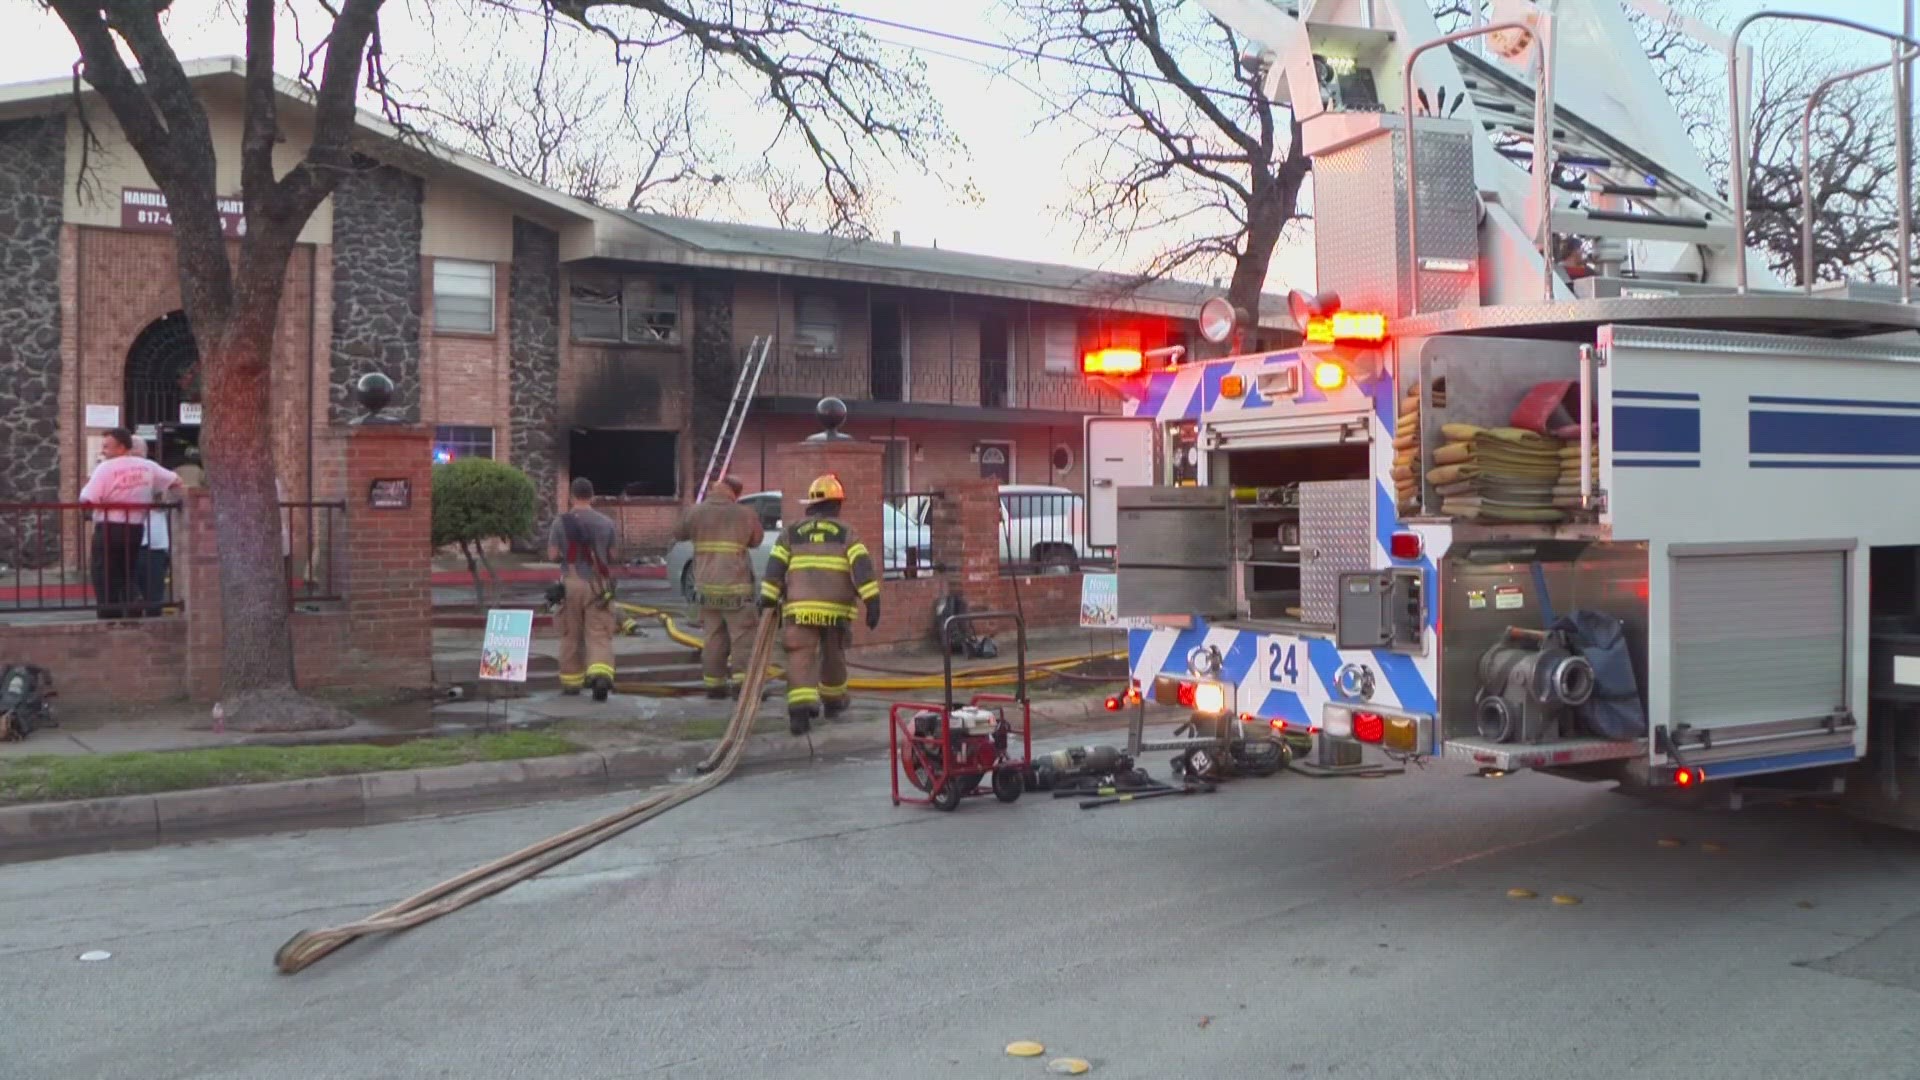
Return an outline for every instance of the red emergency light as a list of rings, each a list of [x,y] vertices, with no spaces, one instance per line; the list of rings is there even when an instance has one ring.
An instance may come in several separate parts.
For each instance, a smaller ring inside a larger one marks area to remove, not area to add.
[[[1423,550],[1423,542],[1418,533],[1401,532],[1391,535],[1389,543],[1389,553],[1393,558],[1401,560],[1414,560],[1420,558]]]
[[[1376,312],[1334,311],[1329,314],[1312,316],[1307,321],[1305,329],[1306,341],[1316,344],[1349,343],[1377,344],[1386,340],[1387,324],[1384,314]]]
[[[1145,354],[1139,349],[1111,347],[1088,351],[1082,355],[1082,372],[1088,375],[1115,376],[1139,375],[1145,367]]]

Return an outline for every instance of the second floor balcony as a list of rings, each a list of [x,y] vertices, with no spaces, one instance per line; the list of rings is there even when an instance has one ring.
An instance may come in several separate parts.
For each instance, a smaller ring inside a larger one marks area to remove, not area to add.
[[[1119,399],[1095,390],[1074,373],[1056,373],[1045,370],[1038,360],[1005,356],[907,355],[905,350],[882,348],[827,352],[801,347],[777,347],[770,356],[756,392],[758,397],[814,400],[831,395],[854,401],[957,408],[1081,414],[1120,413]]]

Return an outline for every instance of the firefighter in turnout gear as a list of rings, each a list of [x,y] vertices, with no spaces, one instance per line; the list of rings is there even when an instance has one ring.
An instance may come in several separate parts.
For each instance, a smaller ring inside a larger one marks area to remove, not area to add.
[[[871,554],[844,522],[836,519],[846,495],[837,476],[829,474],[814,480],[803,503],[806,519],[783,529],[770,555],[760,595],[762,608],[779,608],[782,620],[782,641],[786,654],[787,700],[791,733],[805,735],[822,709],[831,718],[849,706],[845,654],[857,601],[864,601],[866,626],[873,629],[880,620],[879,584]]]
[[[615,671],[612,638],[614,627],[611,553],[619,531],[611,519],[593,509],[594,490],[591,481],[581,476],[570,483],[571,509],[554,521],[549,534],[548,557],[562,565],[559,607],[554,620],[561,634],[560,679],[564,694],[575,695],[590,685],[595,701],[606,701],[614,685]]]
[[[709,698],[722,699],[728,696],[729,674],[736,689],[744,679],[744,664],[752,635],[754,577],[749,552],[760,544],[764,532],[758,512],[736,501],[743,485],[731,475],[712,485],[704,501],[685,516],[674,532],[675,541],[692,541],[695,601],[700,610],[704,640],[702,649],[703,682]]]

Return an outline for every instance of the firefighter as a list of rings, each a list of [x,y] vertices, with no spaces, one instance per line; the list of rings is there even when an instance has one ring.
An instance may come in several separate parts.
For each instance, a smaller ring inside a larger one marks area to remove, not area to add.
[[[556,620],[561,634],[560,679],[564,695],[578,695],[583,687],[591,686],[594,701],[606,702],[613,686],[615,671],[612,638],[614,627],[611,555],[618,531],[613,521],[593,508],[594,489],[590,480],[581,476],[570,483],[571,510],[555,519],[549,534],[548,558],[561,563],[563,574]]]
[[[879,585],[870,553],[846,524],[837,518],[846,494],[838,477],[829,473],[814,480],[803,503],[806,519],[784,529],[771,552],[760,595],[762,608],[779,607],[782,617],[782,641],[787,657],[787,701],[792,735],[806,735],[823,708],[828,718],[839,714],[849,706],[845,655],[856,601],[864,601],[866,627],[875,628],[880,618]]]
[[[703,683],[710,699],[725,699],[730,682],[737,689],[744,678],[743,665],[751,636],[754,579],[749,552],[760,544],[764,532],[758,512],[736,501],[743,487],[739,480],[729,476],[712,485],[704,501],[689,512],[675,529],[674,540],[693,542],[695,600],[700,610],[704,641],[702,649]]]

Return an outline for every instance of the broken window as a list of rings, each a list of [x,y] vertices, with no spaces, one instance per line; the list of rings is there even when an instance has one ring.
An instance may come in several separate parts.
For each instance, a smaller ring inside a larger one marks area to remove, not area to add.
[[[678,494],[678,463],[679,433],[674,431],[619,429],[576,429],[571,430],[569,441],[569,472],[572,477],[585,477],[592,481],[597,496],[616,498],[675,498]]]
[[[802,296],[796,299],[796,329],[797,351],[803,354],[833,356],[838,354],[840,322],[839,305],[833,297],[815,294]]]
[[[589,274],[576,274],[570,287],[572,339],[581,342],[644,345],[678,345],[681,339],[680,296],[676,284],[631,277],[618,281]]]

